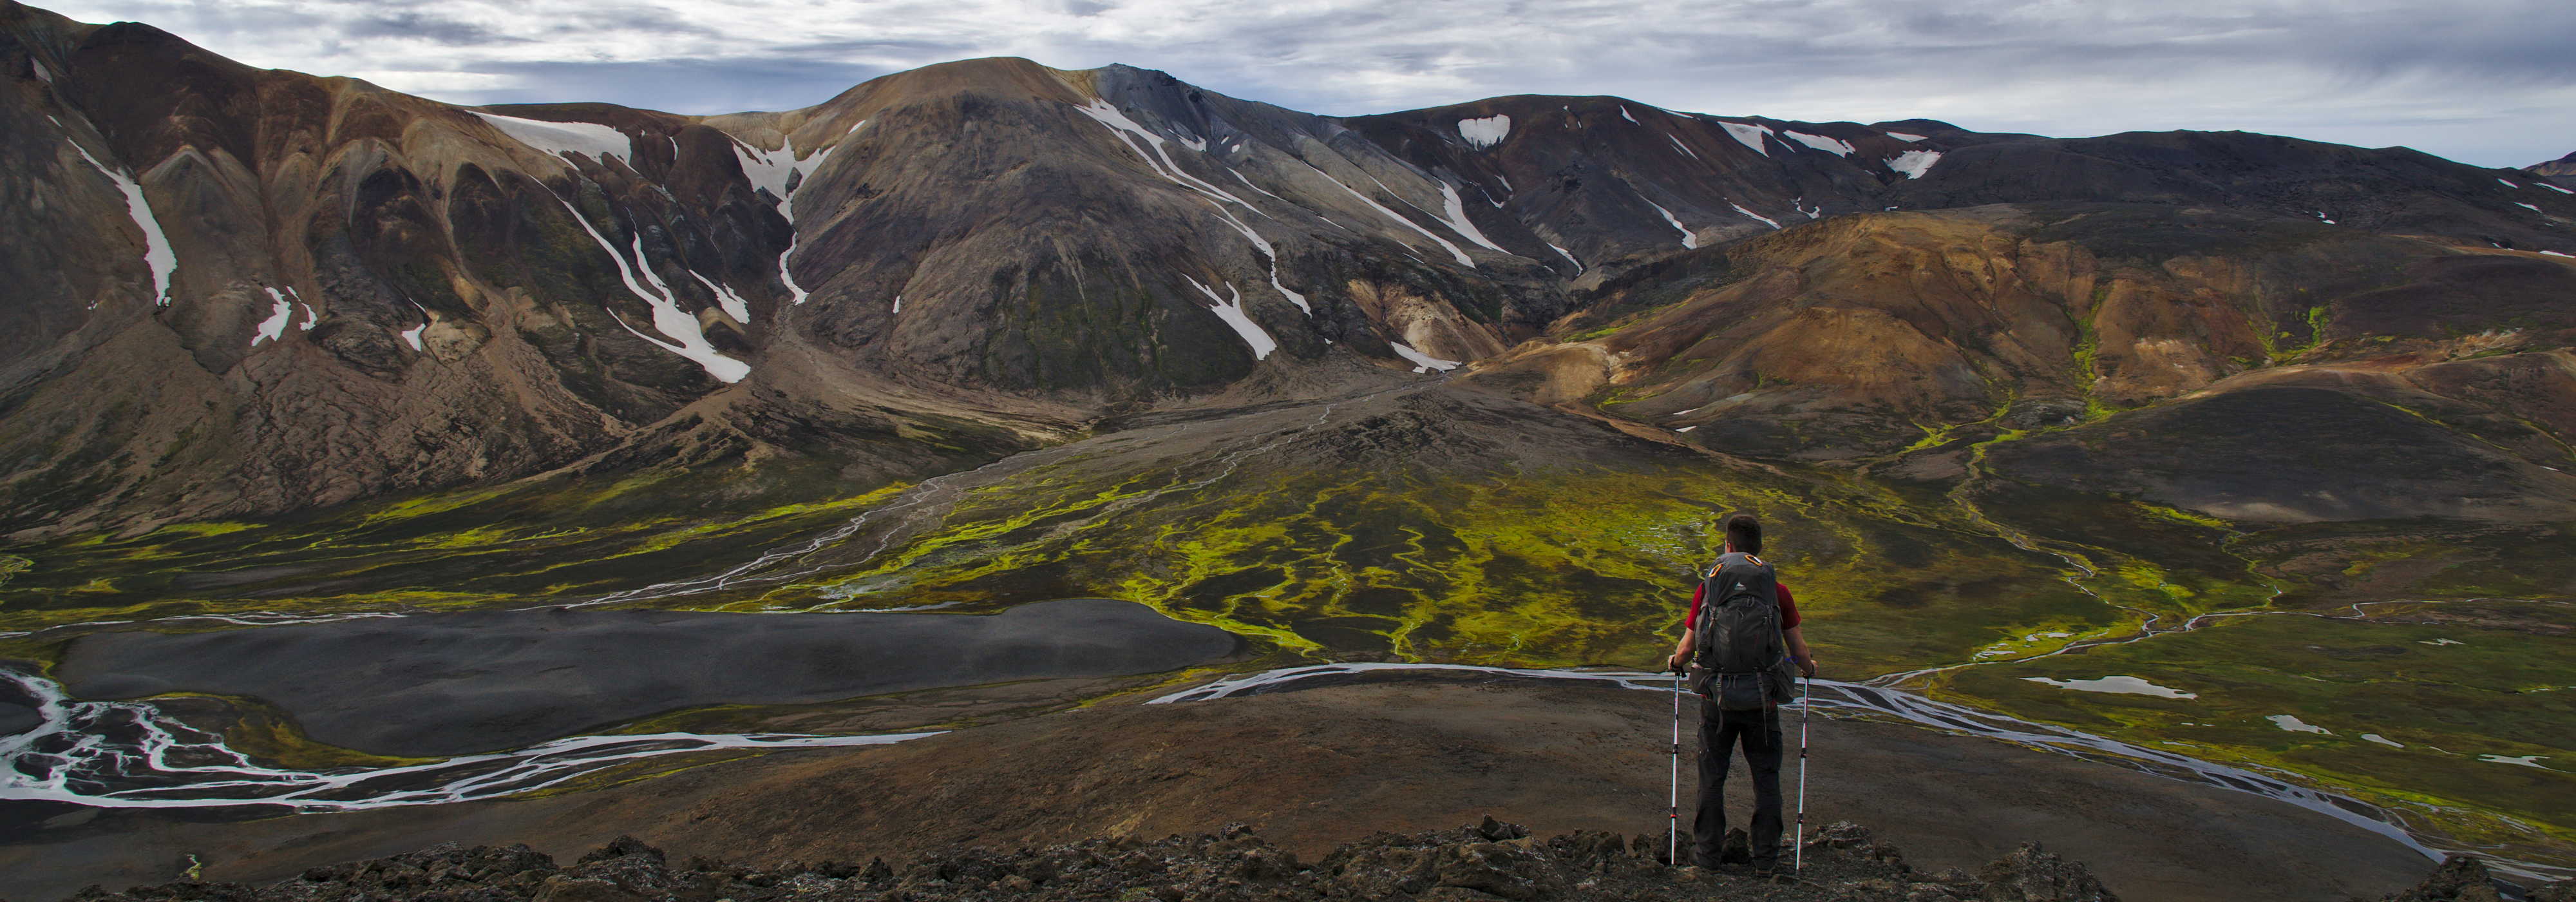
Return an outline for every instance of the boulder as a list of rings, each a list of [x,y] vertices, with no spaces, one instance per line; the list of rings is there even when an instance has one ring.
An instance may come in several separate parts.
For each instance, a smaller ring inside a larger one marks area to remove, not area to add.
[[[2044,851],[2038,843],[2025,843],[2012,853],[1986,866],[1979,877],[1985,885],[1982,899],[1986,902],[2117,902],[2117,897],[2107,889],[2081,864]]]
[[[2387,897],[2390,902],[2497,902],[2501,897],[2496,888],[2491,874],[2483,862],[2471,856],[2455,855],[2445,859],[2426,880],[2416,886]]]

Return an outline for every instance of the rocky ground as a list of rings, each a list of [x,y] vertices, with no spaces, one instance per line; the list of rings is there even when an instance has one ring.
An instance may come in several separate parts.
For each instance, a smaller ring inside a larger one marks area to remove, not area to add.
[[[564,867],[524,844],[505,847],[444,845],[409,854],[320,868],[267,886],[187,881],[106,893],[91,887],[74,900],[320,902],[397,900],[583,902],[761,902],[778,899],[925,902],[1004,899],[1146,902],[1356,899],[1455,902],[1621,899],[1810,902],[2115,902],[2119,897],[2081,864],[2027,843],[1973,873],[1955,868],[1927,874],[1908,865],[1899,849],[1849,821],[1831,824],[1805,843],[1805,867],[1793,873],[1757,874],[1743,864],[1741,830],[1730,835],[1728,862],[1715,869],[1669,866],[1664,838],[1583,830],[1538,841],[1522,827],[1488,818],[1476,826],[1407,835],[1381,832],[1341,846],[1310,863],[1235,823],[1216,833],[1146,842],[1130,836],[1003,852],[964,847],[929,853],[898,867],[876,857],[863,866],[849,861],[792,862],[761,869],[694,857],[674,868],[662,850],[624,836]],[[2394,902],[2498,900],[2499,888],[2475,859],[2454,857],[2418,886],[2386,898]],[[2526,897],[2533,902],[2576,901],[2576,880],[2541,887]]]
[[[1514,681],[1407,681],[1338,686],[1209,702],[1157,705],[1112,702],[1046,716],[1004,720],[888,747],[794,751],[713,764],[622,785],[528,799],[244,818],[208,812],[0,805],[0,896],[19,902],[58,899],[95,882],[113,890],[180,880],[192,855],[201,879],[261,886],[338,863],[384,858],[442,842],[464,847],[524,844],[566,861],[626,833],[669,851],[675,861],[701,856],[791,875],[817,861],[928,860],[961,848],[1048,848],[1103,837],[1193,834],[1227,822],[1251,823],[1270,846],[1316,863],[1380,830],[1411,835],[1492,817],[1536,826],[1540,832],[1649,832],[1660,845],[1669,775],[1669,703],[1652,692]],[[1905,726],[1816,718],[1807,835],[1836,820],[1865,823],[1924,870],[1976,869],[2036,837],[2132,898],[2177,902],[2328,902],[2377,897],[2416,883],[2433,864],[2393,841],[2315,812],[2225,789],[2181,783],[2115,766]],[[1744,780],[1728,785],[1733,812],[1750,809]]]
[[[1836,823],[1811,838],[1803,872],[1758,876],[1735,862],[1714,870],[1667,866],[1665,837],[1581,831],[1537,841],[1522,827],[1488,818],[1477,826],[1408,835],[1380,833],[1340,846],[1312,863],[1267,842],[1242,823],[1193,837],[1097,839],[1005,853],[969,848],[930,853],[897,868],[884,861],[791,862],[760,870],[696,857],[674,868],[661,850],[624,836],[563,868],[531,848],[445,845],[415,853],[310,870],[269,886],[183,882],[110,893],[83,891],[80,900],[407,900],[603,902],[806,899],[895,900],[1206,900],[1412,899],[1449,901],[1578,899],[1842,900],[2108,902],[2117,898],[2081,865],[2028,844],[1974,874],[1954,869],[1931,875],[1909,868],[1899,851],[1850,822]]]

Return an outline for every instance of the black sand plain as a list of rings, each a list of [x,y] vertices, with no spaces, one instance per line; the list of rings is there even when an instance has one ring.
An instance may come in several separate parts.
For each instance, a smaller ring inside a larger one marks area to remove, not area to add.
[[[1222,628],[1173,620],[1143,605],[1107,599],[1066,599],[1018,606],[996,614],[878,613],[757,614],[567,609],[468,612],[192,633],[108,632],[73,640],[55,676],[76,699],[121,699],[184,691],[253,697],[285,710],[318,742],[380,754],[429,757],[517,748],[666,711],[715,704],[795,704],[944,687],[1054,678],[1120,676],[1173,670],[1233,656],[1242,643]]]
[[[711,764],[648,780],[548,797],[337,813],[296,814],[245,821],[193,812],[0,803],[0,897],[41,902],[97,882],[111,888],[178,879],[191,854],[206,862],[206,879],[263,882],[289,878],[311,866],[411,851],[439,842],[528,843],[565,861],[620,834],[633,834],[681,859],[698,853],[743,862],[902,859],[955,845],[1005,849],[1125,833],[1150,838],[1247,821],[1267,839],[1310,857],[1373,832],[1443,829],[1490,814],[1547,835],[1581,828],[1663,836],[1669,771],[1669,700],[1656,694],[1598,686],[1471,679],[1365,682],[1197,703],[1136,705],[1161,690],[1058,713],[991,723],[891,746],[795,750]],[[1977,867],[2029,840],[2084,863],[2123,899],[2169,902],[2341,902],[2393,892],[2419,881],[2435,864],[2394,841],[2314,811],[2226,789],[2165,779],[2118,766],[1904,725],[1817,718],[1807,808],[1810,825],[1846,819],[1868,825],[1920,868]],[[1750,802],[1740,768],[1728,789],[1739,817]],[[1680,787],[1687,800],[1695,785],[1685,759]]]

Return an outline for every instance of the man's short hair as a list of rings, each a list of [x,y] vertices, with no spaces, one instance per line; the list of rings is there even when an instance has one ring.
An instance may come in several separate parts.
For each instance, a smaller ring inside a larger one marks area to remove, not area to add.
[[[1736,552],[1758,555],[1762,550],[1762,530],[1759,521],[1750,514],[1738,513],[1729,517],[1724,524],[1725,539]]]

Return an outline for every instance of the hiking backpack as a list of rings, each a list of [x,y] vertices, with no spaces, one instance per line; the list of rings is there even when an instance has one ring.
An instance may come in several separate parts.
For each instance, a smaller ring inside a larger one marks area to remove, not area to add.
[[[1701,607],[1695,629],[1696,692],[1716,703],[1721,710],[1757,710],[1790,700],[1794,684],[1779,609],[1775,569],[1750,554],[1730,553],[1720,556],[1716,570],[1703,580]]]

